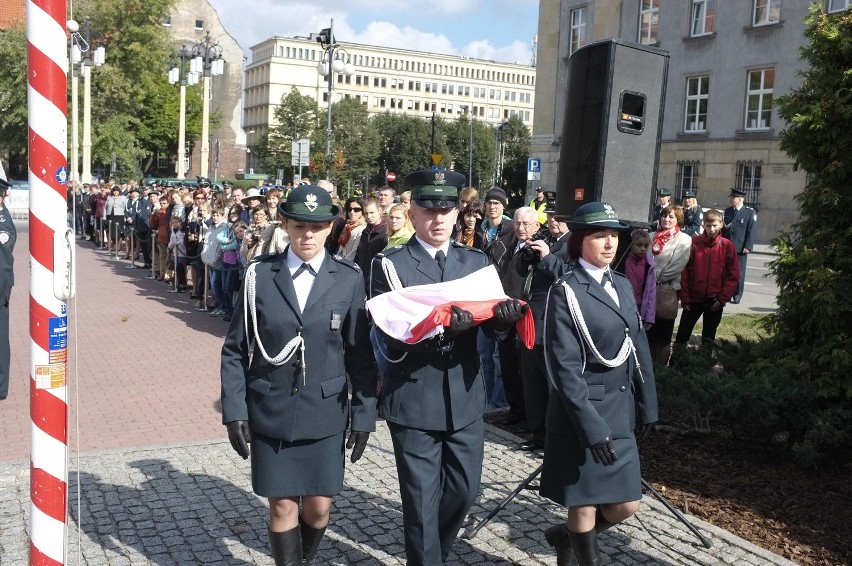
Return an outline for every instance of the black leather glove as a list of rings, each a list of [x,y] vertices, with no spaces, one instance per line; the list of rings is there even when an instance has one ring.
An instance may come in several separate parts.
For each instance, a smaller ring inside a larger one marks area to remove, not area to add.
[[[607,436],[605,439],[591,446],[590,450],[595,462],[605,466],[612,465],[618,458],[610,436]]]
[[[501,331],[505,331],[511,328],[517,321],[521,319],[529,307],[525,304],[522,305],[518,299],[508,299],[495,305],[493,309],[495,329]]]
[[[226,424],[228,435],[232,448],[244,459],[248,459],[250,455],[250,451],[249,447],[250,441],[250,429],[247,421],[233,421]]]
[[[714,300],[713,304],[709,307],[712,312],[717,312],[722,310],[723,306],[718,300]]]
[[[468,311],[464,310],[455,305],[451,307],[450,320],[449,325],[445,329],[444,333],[448,338],[470,329],[473,325],[473,315]]]
[[[351,431],[346,446],[347,449],[352,449],[350,460],[353,463],[357,462],[361,457],[367,444],[370,433],[366,432]]]

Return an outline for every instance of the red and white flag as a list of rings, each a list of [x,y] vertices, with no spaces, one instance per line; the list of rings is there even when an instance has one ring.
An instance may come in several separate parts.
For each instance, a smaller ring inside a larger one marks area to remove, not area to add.
[[[417,343],[443,332],[443,328],[449,324],[451,307],[455,305],[471,313],[475,326],[493,317],[493,309],[495,305],[510,298],[504,292],[496,270],[492,264],[465,277],[452,281],[400,288],[377,296],[367,301],[366,306],[375,324],[388,336],[407,343]],[[516,330],[527,348],[533,348],[535,333],[532,314],[528,309],[522,319],[516,322]]]

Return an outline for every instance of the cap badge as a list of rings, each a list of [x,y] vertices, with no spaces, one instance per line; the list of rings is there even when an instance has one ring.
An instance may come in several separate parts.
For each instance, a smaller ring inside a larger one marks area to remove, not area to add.
[[[434,180],[433,184],[436,185],[444,185],[446,181],[445,180],[445,174],[441,171],[434,173]]]
[[[314,212],[317,209],[318,205],[316,196],[312,194],[308,194],[306,197],[305,206],[310,212]]]
[[[605,213],[606,214],[608,218],[617,219],[617,215],[610,204],[606,203],[603,206]]]

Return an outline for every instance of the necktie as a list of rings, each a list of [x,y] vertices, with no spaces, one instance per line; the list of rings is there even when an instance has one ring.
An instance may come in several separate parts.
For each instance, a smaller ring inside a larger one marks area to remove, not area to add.
[[[607,282],[614,286],[614,285],[609,269],[605,270],[602,279],[602,285],[604,285],[605,286]]]
[[[293,274],[292,279],[296,279],[301,273],[306,271],[315,277],[316,277],[317,273],[311,265],[307,263],[303,263]]]
[[[604,289],[611,298],[612,298],[616,305],[620,305],[617,292],[615,288],[611,273],[609,269],[606,269],[602,277],[601,283]]]
[[[446,261],[446,253],[442,250],[438,250],[435,256],[435,259],[443,275],[444,270]]]

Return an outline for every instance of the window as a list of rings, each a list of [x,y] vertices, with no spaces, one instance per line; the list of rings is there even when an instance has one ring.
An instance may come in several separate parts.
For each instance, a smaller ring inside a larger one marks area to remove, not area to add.
[[[775,69],[770,69],[749,71],[748,76],[747,106],[746,110],[745,129],[749,130],[760,129],[766,129],[770,127],[770,123],[773,98],[774,79]]]
[[[167,27],[171,26],[172,20],[171,16],[170,15],[163,17],[162,24],[163,26]]]
[[[658,30],[659,6],[661,0],[640,0],[639,31],[638,43],[649,45],[657,44],[658,40],[657,36]]]
[[[587,8],[583,7],[578,9],[572,10],[570,14],[570,40],[569,55],[573,54],[577,49],[583,46],[587,43],[586,36],[587,14]]]
[[[203,23],[204,23],[202,19],[196,19],[195,22],[195,30],[196,30],[200,31],[204,29],[203,27]]]
[[[778,23],[780,20],[780,8],[781,0],[754,0],[753,26],[758,26]]]
[[[692,15],[690,35],[694,37],[714,33],[715,9],[715,0],[693,0],[692,7]]]
[[[687,79],[686,92],[686,104],[684,128],[684,132],[702,132],[706,131],[707,125],[707,117],[709,98],[709,76],[702,76],[700,77],[691,77]]]
[[[759,197],[759,193],[761,189],[761,175],[762,161],[737,161],[737,175],[735,187],[745,192],[744,204],[758,211],[760,206]]]
[[[158,152],[157,157],[157,169],[162,170],[168,168],[169,164],[169,157],[167,154],[163,154]]]
[[[700,161],[677,161],[676,186],[676,193],[675,197],[678,202],[682,201],[683,192],[687,190],[693,190],[697,195],[698,187],[698,168]]]
[[[850,7],[850,0],[829,0],[828,5],[828,12],[836,12],[845,10]]]

